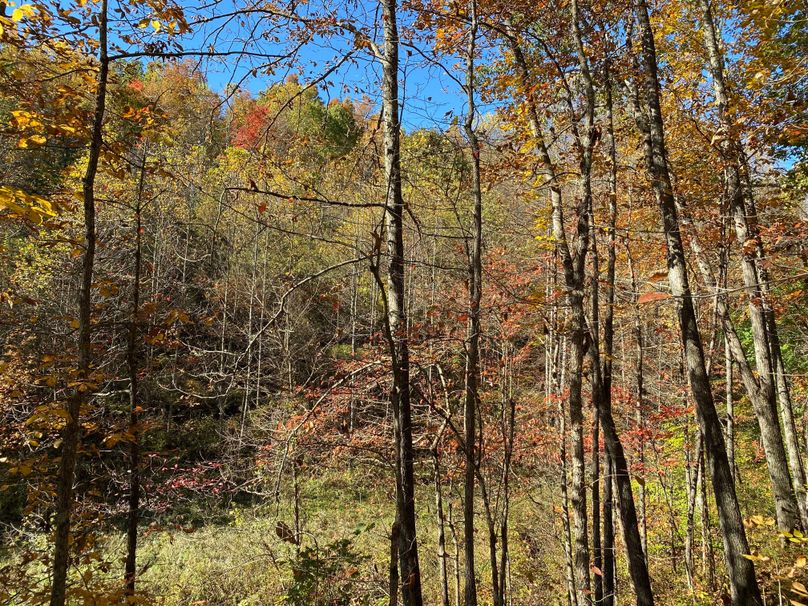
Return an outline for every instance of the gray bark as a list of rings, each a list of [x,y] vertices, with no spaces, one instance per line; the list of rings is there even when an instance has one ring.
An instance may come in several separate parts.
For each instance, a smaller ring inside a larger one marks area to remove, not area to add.
[[[711,474],[724,546],[725,563],[729,577],[732,603],[737,606],[762,604],[761,594],[755,577],[754,564],[743,555],[750,553],[727,456],[721,424],[714,403],[709,379],[706,370],[701,338],[696,319],[686,268],[686,262],[668,166],[661,109],[655,44],[646,0],[633,0],[633,9],[639,29],[642,91],[647,105],[648,121],[645,137],[647,167],[661,214],[668,255],[668,277],[673,296],[676,300],[682,342],[686,359],[689,382],[695,403]]]
[[[393,383],[390,396],[395,418],[397,505],[399,527],[399,563],[402,601],[405,606],[421,606],[423,602],[416,530],[414,483],[414,458],[409,377],[409,354],[405,300],[405,288],[402,179],[401,175],[398,76],[398,59],[399,41],[396,0],[382,0],[384,39],[384,53],[382,57],[382,92],[384,127],[384,164],[387,190],[384,218],[387,247],[386,330],[393,372]]]
[[[782,367],[782,359],[774,316],[768,301],[768,280],[761,280],[761,270],[766,271],[759,261],[763,258],[762,246],[756,223],[756,214],[750,211],[752,195],[745,186],[742,170],[745,159],[729,110],[729,95],[724,74],[724,61],[709,0],[699,0],[704,20],[702,30],[720,123],[719,146],[725,165],[725,181],[728,207],[733,220],[740,256],[743,280],[747,295],[758,379],[758,416],[775,498],[778,526],[784,530],[792,530],[798,526],[808,527],[808,509],[806,505],[805,477],[789,393],[783,374],[777,370]],[[777,384],[784,424],[782,433],[777,415],[775,384]],[[787,459],[783,443],[783,433],[788,451]]]

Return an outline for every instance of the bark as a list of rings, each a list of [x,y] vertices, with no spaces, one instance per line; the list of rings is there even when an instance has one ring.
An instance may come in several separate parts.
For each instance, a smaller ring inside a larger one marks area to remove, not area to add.
[[[445,520],[441,482],[440,462],[438,445],[446,425],[446,420],[442,426],[433,442],[431,450],[433,462],[434,474],[435,502],[438,527],[438,533],[437,552],[440,575],[441,601],[441,606],[449,606],[448,572],[447,561],[445,529]]]
[[[757,228],[756,213],[750,211],[753,206],[752,191],[746,188],[742,172],[745,159],[729,110],[729,94],[724,75],[724,62],[709,0],[699,0],[704,20],[702,28],[721,129],[719,146],[725,165],[725,180],[728,206],[734,223],[737,242],[740,248],[742,275],[747,294],[750,322],[752,329],[760,397],[765,402],[764,417],[760,422],[768,425],[760,430],[769,463],[777,509],[777,520],[781,529],[792,530],[799,524],[808,529],[808,509],[806,505],[805,477],[789,393],[782,370],[782,357],[776,325],[768,298],[767,276],[760,273],[767,271],[761,262],[764,257],[761,240]],[[776,408],[775,382],[778,389],[783,417],[783,430],[781,434]],[[782,433],[788,450],[788,463],[787,467]],[[779,441],[766,448],[766,439]],[[779,467],[772,473],[771,465]]]
[[[710,536],[710,530],[711,526],[710,522],[709,505],[707,498],[707,487],[705,475],[706,469],[703,455],[699,462],[700,498],[702,545],[702,573],[706,573],[708,585],[711,591],[715,591],[716,587],[714,552]]]
[[[86,405],[91,387],[91,371],[92,359],[91,336],[92,289],[96,244],[95,211],[95,184],[102,144],[109,63],[107,52],[107,0],[102,0],[98,16],[99,44],[99,63],[92,130],[90,139],[88,163],[83,177],[84,245],[79,303],[79,322],[77,380],[79,384],[68,399],[66,421],[62,436],[62,445],[57,484],[56,518],[52,569],[53,575],[50,599],[50,606],[65,606],[66,584],[69,565],[71,520],[73,501],[73,489],[80,438],[80,415],[82,407]]]
[[[668,255],[668,280],[676,302],[682,342],[685,353],[690,384],[705,445],[721,527],[726,567],[729,577],[732,603],[736,606],[762,603],[761,594],[755,577],[754,564],[743,556],[750,553],[726,452],[721,425],[714,403],[709,380],[706,370],[701,338],[696,319],[687,273],[678,217],[668,168],[661,109],[655,45],[646,0],[633,0],[633,7],[640,34],[640,56],[642,88],[648,112],[648,122],[645,137],[647,168],[661,213]]]
[[[594,220],[590,213],[591,233],[590,251],[592,260],[591,302],[592,308],[590,359],[592,374],[592,392],[610,459],[614,462],[618,496],[618,503],[630,573],[638,605],[653,605],[653,596],[638,524],[631,480],[625,453],[614,422],[611,403],[611,367],[603,367],[600,353],[599,290],[599,260],[594,228]],[[572,1],[575,37],[578,47],[579,63],[583,72],[588,73],[587,64],[583,49],[576,11],[577,3]],[[611,360],[613,345],[613,318],[608,316],[604,334],[605,358]],[[614,241],[612,236],[608,270],[611,274],[606,278],[612,282],[607,301],[609,310],[613,308],[614,260]],[[610,121],[609,128],[613,146],[614,137],[612,124],[611,93],[607,88],[607,114]],[[585,188],[590,180],[591,156],[588,164],[582,161],[582,172],[585,176]],[[611,230],[613,235],[616,209],[613,201],[610,212]],[[602,376],[609,372],[608,392]],[[596,505],[593,501],[593,522],[598,516],[594,513]],[[612,151],[612,166],[615,167],[614,149]],[[603,597],[598,595],[598,588],[596,584],[596,600]],[[597,450],[597,444],[593,442],[593,449]],[[591,208],[592,200],[590,191],[589,198]],[[593,464],[593,472],[597,469]]]
[[[502,509],[500,521],[500,541],[499,588],[500,592],[499,599],[500,606],[505,606],[510,583],[509,536],[510,490],[510,476],[515,434],[515,411],[516,403],[509,388],[505,394],[506,402],[503,402],[503,431],[504,451],[502,486]]]
[[[586,317],[584,307],[585,260],[589,243],[589,214],[592,206],[591,173],[594,109],[594,92],[585,59],[579,56],[586,89],[586,108],[582,132],[575,126],[581,178],[581,189],[575,213],[576,217],[574,239],[570,248],[566,233],[562,195],[555,168],[542,132],[537,105],[533,99],[526,61],[516,41],[512,36],[512,46],[523,87],[527,93],[528,113],[542,170],[550,186],[553,232],[562,263],[565,290],[571,311],[571,324],[569,341],[572,364],[568,385],[569,393],[568,400],[572,455],[572,496],[574,551],[574,567],[577,601],[580,606],[591,603],[590,555],[589,551],[584,440],[582,386],[584,359],[586,352]],[[578,30],[577,2],[573,2],[571,6],[573,27],[578,41],[579,53],[583,53]]]
[[[481,497],[485,514],[487,528],[489,553],[489,561],[491,576],[492,590],[492,601],[494,606],[501,606],[500,599],[499,572],[497,554],[497,543],[498,539],[493,507],[483,478],[480,475],[479,480]]]
[[[414,458],[409,377],[409,354],[405,298],[402,179],[400,161],[400,134],[398,78],[398,51],[397,0],[382,0],[384,39],[384,53],[381,59],[383,76],[382,88],[384,125],[384,161],[387,193],[384,220],[386,232],[388,261],[386,297],[387,317],[386,328],[393,370],[393,384],[390,396],[395,419],[397,494],[397,508],[400,527],[399,546],[399,562],[401,575],[402,599],[404,606],[421,606],[423,602],[416,530],[414,483]]]
[[[474,551],[474,506],[476,457],[475,448],[477,431],[476,424],[476,413],[479,403],[478,385],[479,369],[479,345],[481,328],[480,309],[482,290],[482,263],[481,259],[482,237],[482,202],[480,176],[480,147],[474,125],[476,114],[474,84],[475,72],[474,57],[476,50],[477,24],[477,9],[475,0],[470,0],[468,7],[470,20],[466,58],[466,89],[468,106],[464,127],[471,148],[473,215],[473,226],[468,261],[468,282],[469,286],[468,329],[466,345],[465,394],[464,424],[465,428],[464,524],[465,568],[465,606],[476,606],[477,602]]]
[[[574,566],[569,508],[567,457],[566,413],[559,397],[564,382],[567,354],[567,349],[566,339],[559,338],[558,331],[553,332],[557,340],[554,354],[553,377],[554,395],[558,402],[558,409],[560,444],[561,485],[562,497],[562,511],[563,545],[565,553],[565,573],[567,586],[568,602],[570,606],[579,606],[575,582]]]
[[[607,60],[605,67],[605,85],[607,120],[607,131],[609,139],[609,203],[607,267],[606,284],[606,310],[604,319],[602,381],[602,391],[601,400],[604,407],[611,408],[612,394],[612,376],[614,340],[614,312],[616,257],[617,182],[617,169],[616,142],[614,126],[610,64]],[[613,514],[613,486],[612,461],[607,451],[603,487],[602,521],[603,525],[601,567],[603,574],[603,595],[602,602],[604,606],[613,606],[615,599],[615,557]]]
[[[389,601],[389,606],[398,606],[399,569],[398,567],[400,536],[400,524],[396,519],[391,528],[389,562],[389,583],[388,587]]]
[[[459,560],[460,552],[459,543],[453,516],[453,510],[451,500],[448,506],[448,526],[452,536],[453,546],[453,560],[454,594],[454,605],[459,606],[461,593],[460,586],[460,567]]]
[[[130,387],[130,416],[128,432],[130,440],[130,492],[128,502],[127,541],[127,553],[125,565],[125,574],[126,596],[135,596],[137,549],[137,535],[139,520],[140,478],[140,450],[138,421],[139,413],[138,352],[138,318],[140,307],[140,290],[142,250],[142,205],[145,180],[147,151],[144,147],[137,193],[135,213],[135,229],[134,274],[132,288],[132,304],[127,344],[127,359]]]
[[[733,386],[733,363],[731,351],[728,338],[725,335],[725,361],[726,385],[725,389],[726,413],[726,435],[727,455],[733,478],[737,483],[737,475],[735,457],[735,428]]]
[[[594,585],[594,599],[596,604],[601,604],[603,599],[603,564],[601,536],[600,499],[601,484],[600,479],[600,435],[599,428],[600,424],[598,408],[595,408],[594,414],[592,436],[591,490],[592,494],[592,545],[595,570]]]
[[[689,437],[686,433],[685,448],[687,479],[687,519],[685,545],[685,563],[688,585],[691,592],[695,591],[694,566],[694,559],[693,555],[695,530],[695,513],[701,467],[701,461],[703,456],[701,439],[697,437],[695,454],[691,461]]]
[[[791,531],[799,524],[798,505],[793,493],[776,408],[776,404],[771,382],[755,372],[747,359],[742,343],[733,323],[725,296],[718,295],[715,300],[716,310],[723,323],[725,336],[733,359],[738,365],[743,383],[753,407],[759,428],[774,498],[778,525],[782,530]],[[717,284],[703,248],[694,228],[689,240],[691,249],[705,284],[718,293]],[[681,214],[683,224],[691,223],[682,204],[677,202],[677,207]]]
[[[643,468],[645,464],[645,437],[644,432],[645,428],[644,409],[645,394],[644,381],[644,340],[642,316],[637,302],[639,295],[638,285],[630,245],[627,236],[625,243],[631,280],[631,287],[635,306],[634,323],[634,329],[637,355],[635,370],[636,394],[635,419],[639,433],[638,461]],[[647,555],[647,535],[646,492],[644,483],[639,486],[639,500],[640,530],[643,550]]]
[[[616,573],[615,558],[613,492],[613,472],[614,466],[607,455],[606,460],[607,473],[604,479],[603,504],[603,588],[604,594],[602,602],[604,606],[613,606],[616,601],[616,588],[615,577]]]

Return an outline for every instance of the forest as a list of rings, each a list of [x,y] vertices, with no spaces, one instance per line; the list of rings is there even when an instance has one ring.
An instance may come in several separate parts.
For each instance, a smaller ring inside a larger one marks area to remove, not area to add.
[[[159,0],[0,0],[0,606],[424,606],[808,605],[808,4],[801,0]]]

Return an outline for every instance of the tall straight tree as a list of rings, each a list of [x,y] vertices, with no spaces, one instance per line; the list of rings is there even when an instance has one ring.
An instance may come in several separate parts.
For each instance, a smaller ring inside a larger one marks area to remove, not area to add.
[[[520,89],[524,93],[528,121],[539,163],[549,194],[552,211],[552,232],[562,264],[565,291],[571,312],[570,356],[572,363],[569,374],[569,389],[568,402],[572,439],[572,498],[574,541],[574,576],[578,605],[582,606],[591,602],[591,587],[588,534],[586,468],[584,445],[583,399],[582,388],[586,347],[586,315],[584,307],[585,263],[589,241],[589,211],[591,207],[591,182],[587,165],[591,166],[594,111],[594,92],[587,91],[584,133],[575,128],[582,177],[580,194],[575,209],[575,230],[571,247],[566,233],[561,183],[543,132],[542,120],[527,61],[521,46],[518,33],[510,22],[502,34],[513,58]]]
[[[789,389],[785,381],[778,331],[769,299],[768,277],[760,235],[758,231],[753,192],[748,187],[743,175],[746,162],[741,142],[730,111],[730,96],[724,72],[724,58],[710,0],[698,0],[703,19],[702,31],[708,58],[707,68],[711,77],[721,132],[719,148],[723,159],[727,204],[734,224],[744,285],[746,289],[758,378],[756,395],[769,426],[761,428],[761,436],[766,447],[766,440],[778,442],[767,446],[767,463],[781,467],[771,473],[777,506],[779,525],[786,531],[796,527],[798,513],[802,528],[808,528],[808,507],[806,503],[805,474],[801,458]],[[777,417],[775,387],[779,396],[783,420],[782,435]],[[786,453],[783,449],[783,435],[788,457],[788,469],[785,465]],[[791,484],[787,485],[789,469]]]
[[[480,146],[475,127],[476,112],[475,99],[475,58],[478,28],[476,0],[469,0],[468,7],[469,26],[466,53],[466,73],[465,86],[467,98],[467,111],[464,123],[464,128],[471,150],[473,221],[470,245],[467,245],[469,298],[468,305],[468,331],[466,343],[464,434],[465,450],[464,496],[465,592],[465,606],[476,606],[477,602],[474,549],[474,516],[475,478],[477,463],[475,445],[477,441],[476,412],[479,405],[478,387],[480,367],[479,358],[481,325],[480,308],[482,293],[482,199],[480,176]],[[494,592],[494,605],[498,604],[498,592]]]
[[[66,599],[66,584],[69,565],[71,521],[74,479],[80,439],[80,416],[82,407],[86,405],[91,387],[92,346],[91,341],[92,291],[96,247],[95,184],[103,141],[103,126],[105,113],[109,67],[107,33],[107,0],[101,0],[97,18],[99,56],[92,127],[90,138],[88,160],[82,183],[84,222],[84,249],[82,255],[81,285],[79,291],[79,312],[77,386],[68,399],[66,421],[62,436],[62,445],[57,486],[56,523],[52,568],[52,578],[50,606],[64,606]]]
[[[644,99],[647,123],[645,131],[646,165],[661,214],[667,250],[668,278],[672,293],[676,300],[680,331],[687,367],[689,383],[695,404],[710,468],[724,546],[725,561],[730,583],[732,603],[736,606],[759,605],[762,601],[752,561],[746,558],[749,548],[726,452],[722,427],[715,406],[687,274],[685,257],[670,174],[668,168],[664,126],[661,110],[659,83],[655,42],[646,0],[633,0],[634,17],[639,31],[640,88]]]
[[[613,112],[610,84],[607,77],[606,103],[610,150],[611,169],[609,203],[609,248],[607,266],[607,311],[604,324],[603,343],[603,357],[601,352],[599,294],[599,261],[594,218],[594,209],[591,182],[594,141],[593,143],[595,91],[594,81],[585,49],[578,2],[571,0],[572,35],[574,39],[579,68],[587,90],[588,108],[587,128],[591,131],[583,139],[589,148],[582,153],[581,172],[590,207],[592,276],[591,285],[591,344],[589,350],[591,366],[592,397],[597,410],[595,420],[602,426],[609,460],[614,463],[618,496],[618,502],[630,572],[638,605],[649,606],[653,605],[653,596],[639,529],[627,460],[614,421],[611,402],[611,362],[613,350],[613,313],[615,266],[616,180],[616,153],[614,139]],[[593,449],[599,448],[595,442]]]
[[[125,565],[125,574],[126,596],[135,596],[137,555],[137,539],[140,511],[140,440],[138,423],[139,419],[140,397],[138,375],[139,370],[138,333],[138,320],[140,312],[142,259],[142,215],[144,199],[147,153],[147,144],[144,140],[134,211],[135,227],[135,245],[133,259],[133,272],[131,310],[127,339],[127,363],[129,374],[130,418],[128,432],[130,436],[130,492],[128,502],[127,537],[127,553]]]
[[[405,298],[405,267],[403,225],[404,207],[402,189],[398,72],[399,68],[399,36],[397,22],[397,0],[382,0],[384,46],[381,58],[382,72],[382,107],[384,126],[384,166],[386,193],[384,220],[387,246],[387,286],[386,290],[387,328],[393,374],[393,381],[390,396],[395,419],[397,504],[397,517],[400,525],[399,536],[399,557],[401,594],[404,606],[419,606],[423,603],[416,531],[414,465],[410,387],[409,383],[410,371]]]

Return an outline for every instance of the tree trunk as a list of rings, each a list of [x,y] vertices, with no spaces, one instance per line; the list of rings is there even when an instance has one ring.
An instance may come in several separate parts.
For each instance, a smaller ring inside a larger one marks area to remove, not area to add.
[[[594,599],[596,604],[601,604],[603,600],[603,565],[601,535],[600,502],[600,436],[599,427],[600,423],[598,410],[596,407],[594,413],[592,436],[591,488],[592,498],[592,547],[595,570],[594,585]]]
[[[399,561],[401,576],[403,606],[423,606],[416,528],[414,481],[414,463],[409,376],[409,354],[405,300],[405,288],[402,182],[400,160],[400,137],[398,83],[398,55],[399,37],[397,23],[397,0],[382,0],[384,39],[384,54],[381,59],[383,75],[382,92],[383,100],[386,194],[385,221],[388,258],[386,300],[387,322],[386,328],[393,370],[393,383],[390,395],[395,421],[397,488],[397,505],[400,528]]]
[[[662,217],[668,255],[668,278],[672,293],[676,300],[682,342],[687,362],[689,381],[696,407],[712,479],[722,533],[726,566],[728,572],[733,605],[740,606],[762,603],[753,563],[744,556],[750,552],[736,495],[731,471],[728,463],[721,424],[714,403],[709,379],[706,370],[701,338],[696,319],[686,268],[686,263],[670,176],[668,169],[661,109],[655,45],[646,0],[634,0],[633,7],[640,34],[640,55],[642,88],[648,112],[648,123],[645,135],[647,168]]]
[[[720,148],[725,164],[725,180],[729,210],[734,222],[737,242],[739,247],[743,280],[746,287],[761,401],[766,404],[760,408],[764,415],[758,415],[761,426],[761,436],[769,465],[776,505],[778,525],[783,530],[792,530],[799,525],[808,529],[808,509],[806,503],[805,479],[789,393],[782,374],[777,372],[777,366],[782,367],[782,358],[776,324],[767,297],[768,285],[761,280],[759,259],[763,257],[761,240],[757,229],[755,213],[750,213],[745,199],[752,200],[752,192],[746,190],[742,172],[744,157],[732,118],[729,114],[729,95],[724,76],[724,64],[709,0],[700,0],[704,21],[702,29],[722,133]],[[777,382],[784,422],[783,431],[788,452],[787,462],[776,407],[775,381]]]
[[[66,421],[62,436],[62,446],[57,484],[56,519],[52,570],[53,574],[50,599],[50,606],[65,606],[66,584],[69,565],[71,520],[73,501],[73,487],[80,440],[80,418],[81,408],[86,405],[92,387],[91,366],[92,359],[91,338],[92,288],[96,243],[95,216],[95,183],[102,144],[109,62],[107,54],[107,0],[101,0],[98,18],[99,42],[99,64],[92,131],[90,141],[88,162],[83,179],[84,241],[81,286],[79,294],[78,385],[68,399]]]
[[[737,476],[735,454],[735,429],[734,408],[733,385],[733,361],[728,338],[725,336],[725,369],[726,385],[725,390],[726,412],[726,443],[728,460],[732,474],[733,480],[737,482]]]
[[[603,606],[613,606],[616,599],[616,591],[615,578],[616,570],[615,557],[616,553],[615,544],[613,497],[613,488],[614,484],[613,473],[614,466],[607,453],[605,460],[605,475],[603,485],[603,501],[602,512],[603,534],[602,542],[603,558]]]
[[[684,446],[686,459],[687,495],[687,509],[685,551],[685,563],[688,585],[691,593],[695,592],[694,561],[695,513],[701,467],[702,454],[702,442],[700,437],[696,437],[696,449],[692,461],[690,454],[690,437],[687,432]]]
[[[565,571],[568,599],[569,606],[579,606],[575,580],[573,550],[569,508],[567,454],[566,412],[559,397],[564,380],[567,355],[566,339],[560,339],[558,333],[554,330],[554,334],[558,340],[554,357],[554,394],[558,403],[558,409],[560,444],[561,484],[563,545],[565,553]]]
[[[399,569],[398,567],[400,536],[400,525],[397,518],[391,528],[390,543],[389,566],[389,583],[388,587],[389,599],[389,606],[398,606]]]
[[[618,503],[625,547],[627,552],[630,575],[633,583],[638,605],[653,605],[653,598],[647,566],[645,553],[639,529],[630,475],[624,450],[616,429],[611,406],[611,378],[609,379],[608,394],[606,392],[606,385],[598,375],[593,383],[593,388],[600,391],[599,399],[601,423],[610,460],[614,463],[618,495]],[[607,358],[612,359],[613,340],[611,318],[607,326]],[[611,94],[610,89],[607,93],[607,109],[609,121],[610,139],[614,140],[612,121]],[[614,260],[610,258],[609,266],[611,284],[614,282]],[[593,283],[593,306],[597,306],[597,283]],[[593,358],[593,368],[597,370],[600,366],[599,355]],[[609,310],[613,307],[613,286],[609,294]],[[599,340],[593,337],[593,352],[597,353]],[[614,209],[610,218],[613,233],[616,209]],[[593,256],[597,259],[597,249],[593,242]],[[616,160],[613,156],[611,165],[616,166]],[[593,315],[598,311],[593,308]],[[601,375],[602,371],[595,374]]]
[[[476,422],[476,411],[479,405],[478,382],[479,371],[480,311],[482,288],[482,263],[481,259],[482,237],[482,205],[480,175],[480,148],[474,125],[476,115],[474,85],[475,71],[474,60],[477,31],[477,13],[476,0],[470,0],[468,7],[470,22],[466,55],[466,89],[468,106],[464,127],[471,149],[472,175],[473,221],[471,244],[468,256],[468,282],[469,286],[468,319],[466,346],[464,429],[465,433],[464,520],[465,572],[465,606],[476,606],[477,602],[474,551],[474,504],[476,459],[475,446],[477,433]]]
[[[716,587],[714,552],[711,540],[709,505],[707,498],[706,469],[703,455],[699,462],[700,468],[699,472],[700,486],[700,504],[702,528],[701,527],[702,541],[702,570],[706,575],[709,588],[714,592]]]
[[[452,502],[449,500],[448,511],[448,526],[452,536],[453,546],[453,566],[454,588],[454,605],[459,606],[461,597],[460,568],[459,558],[460,552],[459,543],[453,516]]]
[[[140,451],[138,419],[139,415],[138,366],[137,336],[138,330],[138,316],[140,308],[140,289],[142,249],[142,204],[145,181],[147,152],[144,144],[143,156],[140,171],[135,212],[135,232],[134,275],[132,287],[132,304],[127,345],[127,359],[130,387],[130,417],[128,430],[130,442],[130,491],[128,505],[127,540],[127,553],[125,565],[126,596],[135,596],[137,549],[137,536],[139,520],[140,478]]]
[[[506,604],[507,593],[510,588],[509,583],[510,576],[509,543],[510,485],[510,475],[515,433],[515,401],[509,388],[504,395],[503,410],[503,431],[504,451],[502,486],[502,509],[500,521],[500,527],[499,602],[502,606]]]
[[[440,461],[439,454],[439,442],[447,422],[445,420],[444,423],[436,436],[431,449],[433,462],[434,474],[435,501],[438,530],[437,552],[440,575],[441,601],[441,606],[449,606],[449,599],[448,578],[446,544],[445,531],[445,521],[441,483]]]

